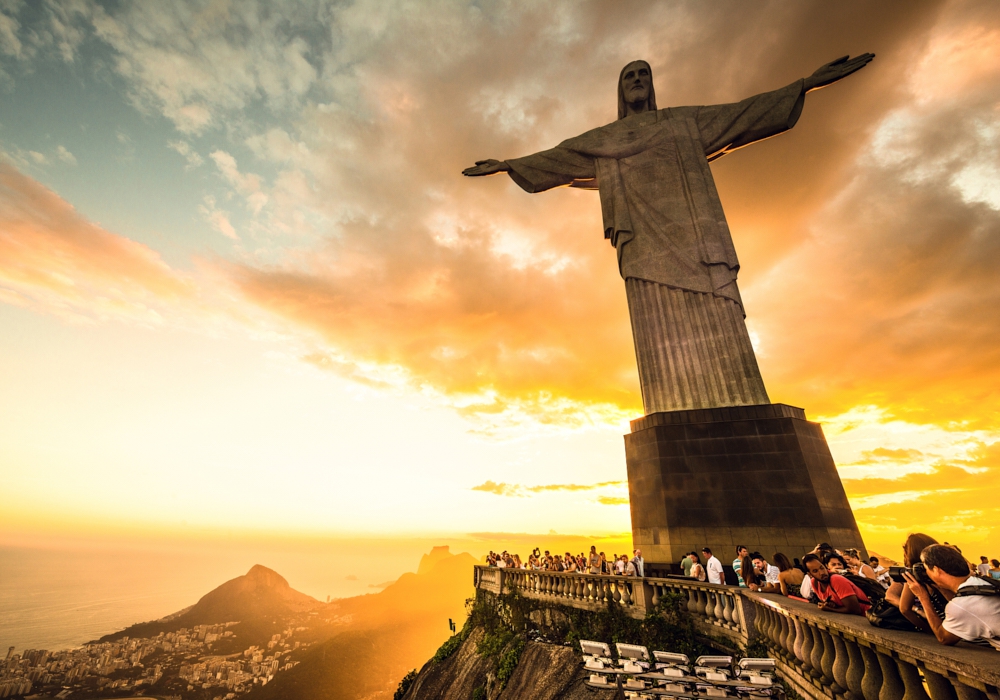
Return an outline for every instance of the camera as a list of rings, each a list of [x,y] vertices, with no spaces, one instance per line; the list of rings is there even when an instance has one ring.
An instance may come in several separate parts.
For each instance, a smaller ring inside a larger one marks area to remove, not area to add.
[[[922,562],[918,562],[908,569],[907,569],[918,582],[925,585],[933,585],[933,582],[928,575],[925,566]]]
[[[889,575],[892,580],[896,582],[905,583],[905,579],[902,575],[904,571],[909,573],[920,583],[926,585],[933,585],[933,582],[927,574],[925,565],[920,561],[911,567],[893,566],[889,568]]]

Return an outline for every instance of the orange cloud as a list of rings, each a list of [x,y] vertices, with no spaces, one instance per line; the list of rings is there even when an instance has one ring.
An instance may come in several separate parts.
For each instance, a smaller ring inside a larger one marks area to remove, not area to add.
[[[600,496],[597,499],[599,503],[606,505],[628,505],[630,500],[626,497]]]
[[[158,253],[139,243],[109,232],[86,220],[65,200],[5,162],[0,161],[0,300],[77,319],[125,318],[155,323],[160,320],[159,303],[191,296],[194,292],[191,283],[164,263]]]
[[[990,2],[882,4],[848,3],[753,8],[708,4],[695,13],[673,3],[652,3],[624,12],[615,5],[583,5],[554,23],[548,4],[474,8],[422,6],[419,32],[408,13],[388,13],[372,28],[350,8],[330,10],[341,35],[328,69],[316,73],[299,52],[275,64],[266,45],[231,46],[225,18],[199,24],[202,51],[176,59],[158,31],[188,32],[169,14],[132,25],[127,10],[104,23],[122,75],[138,98],[190,132],[244,113],[251,95],[301,108],[293,124],[261,129],[245,143],[263,163],[254,172],[279,171],[272,181],[240,170],[230,152],[216,149],[211,158],[254,215],[252,234],[262,253],[217,265],[242,296],[296,333],[305,361],[380,386],[406,385],[447,397],[462,414],[521,425],[612,422],[641,409],[624,291],[611,249],[601,238],[599,203],[593,193],[562,190],[529,197],[503,178],[467,181],[457,174],[475,159],[529,154],[614,119],[614,81],[622,64],[641,55],[650,60],[661,106],[728,101],[786,84],[843,52],[875,51],[876,63],[844,83],[810,96],[795,130],[712,165],[743,265],[741,283],[770,396],[833,417],[868,403],[914,423],[988,432],[1000,429],[1000,297],[999,137],[994,127],[1000,95],[999,18]],[[90,225],[50,191],[6,167],[0,197],[0,288],[9,300],[88,316],[156,316],[156,300],[191,294],[189,285],[151,250]],[[964,463],[910,445],[881,443],[852,463],[880,476],[846,481],[868,535],[895,538],[914,521],[955,533],[995,517],[996,479],[990,450]],[[512,497],[550,488],[488,481],[473,489]],[[226,214],[208,199],[202,212],[225,236],[237,235]]]
[[[892,449],[880,447],[872,450],[864,451],[861,456],[868,461],[875,461],[884,460],[901,462],[905,462],[919,458],[924,455],[921,451],[914,449]]]
[[[980,445],[969,459],[949,463],[942,461],[932,471],[911,473],[895,479],[871,478],[844,480],[844,485],[869,545],[890,556],[898,555],[896,549],[908,533],[916,530],[927,532],[941,541],[949,541],[964,547],[988,548],[995,557],[1000,536],[1000,441],[987,445]]]
[[[475,486],[470,490],[492,493],[501,496],[523,497],[531,493],[537,493],[557,491],[567,491],[572,492],[594,490],[609,487],[625,485],[625,481],[608,481],[591,484],[553,484],[530,486],[526,486],[518,484],[498,483],[488,480],[482,484]]]
[[[282,169],[273,184],[256,182],[253,190],[269,197],[263,224],[273,231],[322,240],[320,247],[291,247],[265,265],[249,260],[223,268],[244,298],[316,339],[308,361],[365,381],[409,384],[450,397],[463,412],[480,416],[520,413],[555,422],[571,421],[588,407],[601,406],[593,419],[611,423],[641,410],[627,307],[612,248],[601,238],[599,202],[594,193],[562,190],[529,197],[503,177],[474,181],[460,177],[460,170],[478,158],[515,156],[533,152],[614,119],[617,70],[639,50],[651,60],[662,105],[723,102],[784,85],[854,45],[887,56],[844,85],[810,97],[800,125],[790,134],[713,165],[746,268],[745,289],[751,290],[768,269],[807,240],[806,227],[844,187],[845,177],[878,121],[894,106],[912,97],[898,86],[936,17],[930,8],[916,7],[904,17],[888,9],[864,7],[870,21],[862,31],[844,13],[803,7],[787,8],[782,17],[748,11],[741,22],[721,22],[724,11],[708,9],[696,16],[650,4],[642,18],[597,7],[581,9],[571,21],[576,30],[556,38],[558,54],[575,60],[552,60],[553,45],[537,41],[534,27],[547,26],[548,8],[514,7],[499,25],[427,10],[427,35],[413,35],[403,18],[391,16],[376,35],[366,38],[364,58],[344,80],[359,91],[351,107],[307,110],[294,133],[272,128],[248,140],[256,155]],[[783,347],[765,335],[765,378],[784,396],[797,380],[778,371],[799,349]],[[438,31],[453,36],[456,21],[470,50],[441,54],[427,38]],[[747,304],[752,323],[771,332],[774,313],[762,303]],[[771,24],[825,27],[819,35],[760,31]],[[796,336],[802,320],[795,318],[773,332]],[[790,398],[799,404],[815,397],[795,391]]]
[[[523,488],[515,484],[508,484],[503,482],[499,483],[488,480],[482,484],[472,487],[471,490],[492,493],[501,496],[523,496]]]

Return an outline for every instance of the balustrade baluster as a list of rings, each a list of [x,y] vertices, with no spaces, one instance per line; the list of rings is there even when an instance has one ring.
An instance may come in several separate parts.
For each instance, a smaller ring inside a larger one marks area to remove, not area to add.
[[[700,601],[698,589],[688,588],[686,591],[688,598],[687,608],[689,613],[693,614],[697,614],[699,610]]]
[[[775,610],[771,610],[771,617],[770,646],[777,659],[781,659],[785,658],[786,654],[783,643],[783,639],[785,631],[784,621],[785,617]]]
[[[978,689],[965,684],[958,680],[953,682],[953,687],[959,700],[987,700],[987,695]]]
[[[767,636],[771,641],[771,645],[779,654],[785,650],[781,648],[781,635],[785,628],[780,622],[784,616],[776,610],[772,610],[771,608],[767,608],[769,613],[768,618],[770,621],[767,627]]]
[[[844,684],[838,683],[834,670],[836,658],[836,649],[833,636],[826,628],[817,628],[822,643],[823,649],[820,662],[824,682],[835,695],[842,695],[845,691]]]
[[[880,651],[876,651],[878,662],[882,672],[882,682],[878,697],[881,700],[902,700],[905,693],[905,687],[900,677],[898,668],[894,659],[890,656]]]
[[[822,660],[824,649],[823,639],[821,634],[819,628],[809,624],[807,628],[813,640],[813,644],[810,651],[810,663],[811,667],[810,674],[815,678],[819,679],[823,678]]]
[[[831,631],[829,631],[831,640],[834,648],[834,659],[832,670],[833,676],[837,684],[841,689],[841,694],[849,695],[849,685],[847,675],[850,663],[850,657],[847,649],[845,640]]]
[[[769,633],[772,620],[769,609],[763,608],[757,611],[758,612],[755,618],[754,625],[757,632],[760,636],[764,638],[767,642],[771,641]]]
[[[796,658],[794,647],[794,625],[792,620],[786,615],[780,615],[781,632],[780,635],[780,652],[789,663],[793,663]]]
[[[905,690],[902,700],[931,700],[924,687],[923,679],[916,665],[910,663],[901,659],[898,658],[894,659]]]
[[[722,602],[722,598],[725,594],[718,591],[713,592],[715,603],[712,614],[713,618],[713,621],[724,622],[724,616],[723,618],[724,608]]]
[[[878,660],[878,655],[875,650],[867,646],[861,645],[859,649],[864,660],[865,672],[862,682],[862,690],[865,700],[879,700],[880,692],[883,679],[882,670]]]
[[[921,668],[926,682],[928,691],[932,700],[959,700],[951,682],[948,678],[925,668]]]
[[[813,648],[814,642],[810,627],[803,621],[796,619],[796,631],[797,635],[801,635],[801,642],[799,651],[797,655],[802,662],[804,672],[808,674],[812,668],[811,653]]]
[[[865,700],[865,696],[863,692],[863,681],[865,674],[865,662],[861,652],[860,646],[855,639],[844,639],[843,640],[846,647],[849,662],[846,676],[847,680],[847,694],[848,700]]]
[[[651,602],[654,608],[658,605],[661,599],[660,594],[660,585],[655,582],[651,582],[652,591]]]
[[[793,645],[793,652],[801,667],[804,671],[808,666],[808,653],[811,649],[812,639],[811,635],[805,632],[805,625],[798,618],[792,620],[794,628]]]
[[[731,626],[736,618],[734,606],[734,595],[728,592],[721,593],[723,605],[723,614],[722,616],[725,623]]]

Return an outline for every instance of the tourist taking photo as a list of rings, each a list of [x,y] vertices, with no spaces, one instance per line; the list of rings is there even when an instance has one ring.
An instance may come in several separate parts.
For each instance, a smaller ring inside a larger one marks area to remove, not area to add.
[[[1000,586],[989,579],[971,575],[969,564],[961,553],[953,547],[945,545],[930,545],[921,552],[921,559],[927,576],[939,589],[953,593],[954,597],[947,603],[943,621],[932,604],[928,587],[921,583],[910,570],[903,573],[908,588],[917,599],[921,601],[928,622],[935,636],[942,644],[953,645],[962,640],[975,643],[988,644],[1000,651]]]

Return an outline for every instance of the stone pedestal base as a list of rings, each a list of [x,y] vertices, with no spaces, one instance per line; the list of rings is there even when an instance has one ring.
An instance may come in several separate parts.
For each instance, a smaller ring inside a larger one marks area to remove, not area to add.
[[[633,421],[625,442],[634,546],[641,549],[649,570],[657,571],[674,570],[685,553],[708,547],[728,568],[735,556],[735,547],[741,543],[771,559],[776,551],[799,559],[819,542],[827,542],[840,549],[851,547],[866,550],[820,425],[806,420],[804,409],[781,404],[654,413]]]

